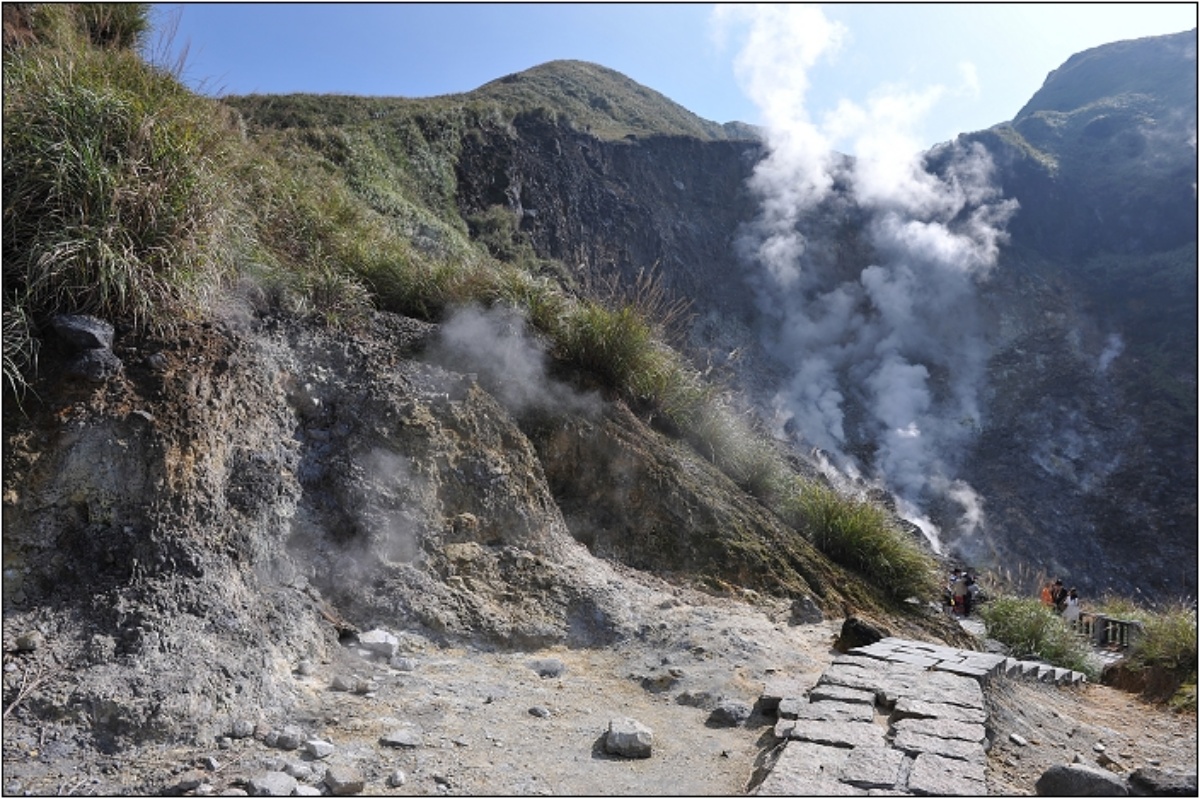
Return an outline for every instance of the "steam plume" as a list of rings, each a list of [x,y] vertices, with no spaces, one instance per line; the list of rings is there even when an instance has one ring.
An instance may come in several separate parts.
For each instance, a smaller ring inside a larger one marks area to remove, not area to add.
[[[981,498],[956,475],[959,460],[979,428],[988,347],[977,304],[976,287],[993,269],[1016,201],[1002,199],[993,182],[991,157],[981,145],[948,144],[922,155],[913,131],[916,122],[948,89],[939,86],[917,91],[893,87],[875,91],[863,106],[844,99],[816,125],[803,108],[809,70],[824,56],[835,52],[848,33],[815,8],[790,6],[720,8],[714,17],[724,31],[737,22],[749,27],[734,66],[746,91],[763,110],[768,154],[758,165],[749,184],[762,203],[760,214],[738,243],[771,330],[766,333],[767,348],[790,369],[791,377],[772,400],[780,428],[829,453],[834,463],[849,475],[868,474],[895,493],[898,505],[940,549],[939,531],[920,510],[937,498],[961,508],[954,528],[958,539],[980,532],[985,521]],[[869,257],[846,256],[827,244],[841,228],[871,244]],[[853,145],[855,159],[839,156],[832,148],[841,141]],[[962,69],[967,91],[974,91],[972,70]],[[822,230],[821,238],[806,236],[806,225]]]

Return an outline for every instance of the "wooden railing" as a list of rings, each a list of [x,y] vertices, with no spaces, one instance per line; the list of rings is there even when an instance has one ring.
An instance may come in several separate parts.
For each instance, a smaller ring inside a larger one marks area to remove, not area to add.
[[[1143,632],[1143,625],[1140,621],[1111,618],[1103,615],[1084,612],[1075,625],[1076,631],[1091,642],[1092,647],[1103,648],[1115,647],[1125,649],[1138,640]]]

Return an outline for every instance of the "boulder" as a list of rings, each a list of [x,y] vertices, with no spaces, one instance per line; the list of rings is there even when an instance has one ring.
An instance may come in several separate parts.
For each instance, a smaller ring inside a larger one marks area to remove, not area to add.
[[[1197,774],[1188,773],[1153,767],[1143,767],[1135,770],[1129,777],[1130,794],[1141,796],[1197,796]]]
[[[89,349],[78,354],[67,364],[66,369],[67,374],[94,382],[102,382],[120,373],[124,367],[122,361],[108,349]]]
[[[94,350],[111,349],[114,337],[114,329],[112,325],[96,317],[88,315],[60,314],[52,318],[51,324],[56,333],[68,344],[78,350]]]
[[[840,634],[833,647],[844,654],[854,648],[868,646],[892,635],[886,628],[865,620],[856,616],[848,616],[843,623]]]
[[[1129,791],[1124,779],[1104,770],[1080,764],[1053,765],[1040,776],[1035,784],[1035,790],[1038,796],[1127,796]]]
[[[605,750],[609,753],[630,758],[650,758],[653,740],[653,732],[647,727],[634,719],[626,717],[618,717],[610,720],[605,742]]]

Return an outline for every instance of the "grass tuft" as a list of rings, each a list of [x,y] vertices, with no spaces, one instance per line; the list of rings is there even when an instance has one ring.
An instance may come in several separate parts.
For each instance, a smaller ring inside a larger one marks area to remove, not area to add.
[[[986,626],[988,635],[1009,647],[1014,657],[1021,658],[1031,657],[1043,660],[1053,665],[1074,670],[1095,678],[1098,674],[1094,666],[1088,659],[1089,647],[1063,620],[1060,615],[1036,598],[1001,596],[982,604],[978,611]]]
[[[853,569],[873,580],[877,586],[895,599],[932,596],[936,588],[936,564],[919,544],[896,526],[892,515],[880,506],[865,500],[842,496],[829,487],[795,478],[790,493],[780,501],[780,515],[805,532],[818,548],[836,562]]]

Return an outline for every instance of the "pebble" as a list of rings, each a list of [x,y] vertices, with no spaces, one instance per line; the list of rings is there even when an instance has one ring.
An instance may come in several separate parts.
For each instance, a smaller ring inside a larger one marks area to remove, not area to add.
[[[551,712],[548,708],[539,705],[529,708],[529,713],[535,717],[546,718],[550,716]]]
[[[402,770],[398,769],[388,775],[386,782],[388,786],[393,788],[403,786],[407,780],[406,774]]]
[[[1011,741],[1019,746],[1027,746],[1028,742],[1025,738],[1017,733],[1013,732],[1014,733],[1010,733],[1009,738]]]

